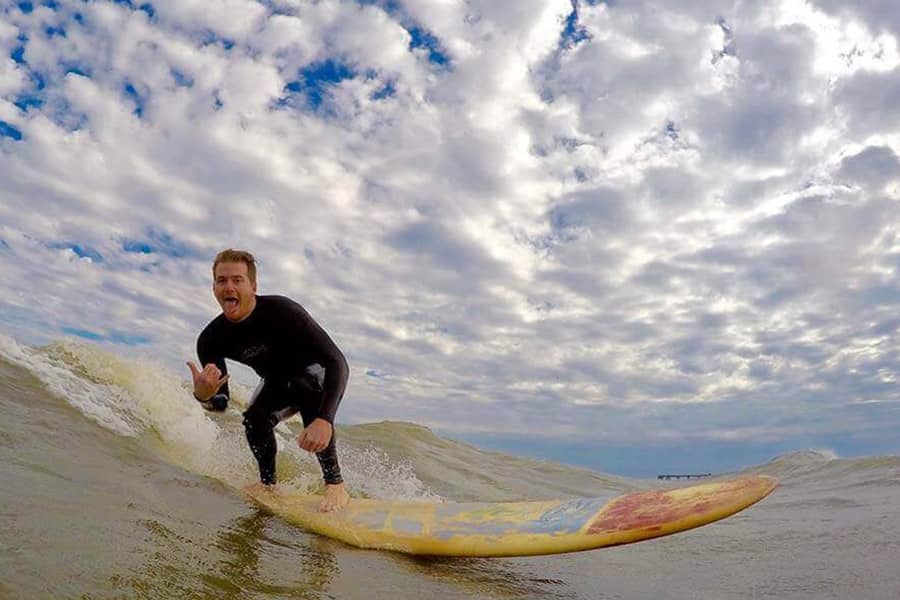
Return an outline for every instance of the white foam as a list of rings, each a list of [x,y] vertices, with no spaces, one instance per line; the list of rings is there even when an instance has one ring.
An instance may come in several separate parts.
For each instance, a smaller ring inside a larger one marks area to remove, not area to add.
[[[127,395],[117,386],[91,381],[79,376],[65,362],[63,356],[68,348],[77,351],[77,346],[61,344],[48,347],[50,351],[23,347],[10,338],[0,335],[0,356],[12,363],[27,369],[43,383],[51,393],[63,399],[103,427],[123,436],[136,436],[143,428],[147,417],[141,406],[135,406],[127,400]]]
[[[443,501],[442,497],[432,492],[416,475],[410,462],[391,463],[387,454],[372,447],[358,449],[344,443],[340,448],[342,471],[350,488],[360,491],[368,497],[398,500],[416,500]]]

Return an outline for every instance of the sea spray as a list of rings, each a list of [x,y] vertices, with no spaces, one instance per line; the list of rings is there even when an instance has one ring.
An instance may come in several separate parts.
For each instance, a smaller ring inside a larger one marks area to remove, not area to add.
[[[67,342],[60,342],[38,349],[21,346],[10,338],[0,335],[0,356],[13,364],[26,368],[53,394],[63,399],[86,416],[105,428],[124,436],[134,437],[143,430],[147,421],[147,414],[139,407],[128,401],[127,394],[118,386],[89,378],[78,372],[78,358],[88,352],[86,345]],[[108,370],[104,368],[97,371],[101,373]],[[73,370],[73,358],[76,366]]]

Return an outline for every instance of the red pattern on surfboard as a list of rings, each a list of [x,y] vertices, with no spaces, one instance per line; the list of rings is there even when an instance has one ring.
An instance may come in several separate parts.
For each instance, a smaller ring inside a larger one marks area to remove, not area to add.
[[[699,493],[686,497],[678,490],[658,490],[628,494],[612,501],[595,517],[586,534],[603,534],[624,531],[643,530],[649,532],[661,531],[664,525],[683,520],[694,515],[704,514],[727,499],[733,500],[747,490],[770,484],[762,478],[748,477],[709,485],[710,490],[706,493]]]

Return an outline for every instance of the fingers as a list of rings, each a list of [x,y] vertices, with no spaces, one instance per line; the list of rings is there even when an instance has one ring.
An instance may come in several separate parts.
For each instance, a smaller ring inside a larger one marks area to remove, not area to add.
[[[186,363],[190,370],[195,381],[198,380],[202,380],[210,384],[222,385],[229,379],[227,374],[223,376],[220,370],[215,364],[211,363],[207,364],[201,371],[192,361],[187,361]]]
[[[229,377],[228,373],[220,378],[216,384],[216,391],[218,392],[219,389],[227,382],[229,378]]]
[[[309,452],[316,453],[320,452],[327,447],[327,441],[322,439],[318,436],[311,434],[307,428],[298,436],[298,444],[300,448]]]
[[[186,361],[186,364],[191,371],[194,387],[195,396],[206,398],[216,394],[229,379],[229,374],[223,375],[220,369],[213,363],[207,363],[201,371],[193,361]]]

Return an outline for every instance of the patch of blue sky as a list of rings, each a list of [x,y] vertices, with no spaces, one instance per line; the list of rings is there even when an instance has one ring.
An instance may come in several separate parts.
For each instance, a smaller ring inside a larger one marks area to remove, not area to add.
[[[57,94],[49,97],[45,103],[40,106],[43,115],[51,120],[59,127],[69,132],[77,131],[83,128],[89,121],[87,115],[83,112],[75,110],[71,103],[62,95]]]
[[[97,250],[89,246],[70,242],[57,242],[46,245],[52,249],[68,249],[74,252],[79,258],[88,258],[95,262],[103,262],[103,257]]]
[[[0,138],[10,138],[16,141],[20,141],[23,139],[23,135],[21,131],[7,122],[0,120]]]
[[[59,3],[54,0],[44,0],[41,5],[51,10],[55,11],[59,10],[60,6]]]
[[[680,131],[677,125],[672,121],[667,121],[665,129],[665,135],[673,141],[677,141],[679,138],[679,133]]]
[[[563,48],[573,48],[582,42],[591,38],[590,34],[583,26],[579,24],[578,5],[578,0],[572,0],[572,11],[565,20],[565,24],[561,35],[560,46]]]
[[[144,12],[148,17],[151,21],[155,19],[157,14],[155,9],[152,4],[148,3],[142,3],[138,8],[138,10]]]
[[[145,2],[136,5],[132,0],[112,0],[113,3],[126,7],[132,10],[140,11],[145,13],[151,21],[156,19],[157,15],[156,9],[151,3]]]
[[[171,69],[170,72],[172,77],[175,82],[176,86],[183,87],[191,87],[195,84],[193,78],[186,74],[176,69]]]
[[[422,49],[427,51],[428,60],[433,64],[442,67],[450,67],[450,59],[441,46],[439,39],[425,29],[417,25],[413,25],[406,28],[411,37],[410,46],[411,49]]]
[[[22,1],[17,4],[20,11],[26,14],[30,14],[34,10],[34,6],[33,2],[29,1]]]
[[[290,95],[301,95],[305,100],[307,105],[314,109],[321,108],[327,97],[330,88],[345,80],[354,78],[357,74],[351,67],[336,59],[330,59],[320,62],[314,63],[299,71],[297,79],[288,83],[284,89],[289,95],[278,102],[279,106],[290,105]]]
[[[23,112],[27,112],[30,108],[34,108],[38,109],[43,106],[45,100],[41,97],[36,95],[23,95],[18,97],[14,100],[13,104]]]
[[[17,64],[21,65],[26,64],[24,57],[25,49],[25,45],[28,40],[27,36],[21,35],[17,38],[19,45],[15,46],[12,51],[10,55],[11,59]]]
[[[411,35],[410,49],[422,49],[426,51],[429,62],[437,66],[446,68],[451,66],[450,57],[442,47],[438,38],[415,22],[405,13],[400,2],[393,0],[356,0],[362,6],[377,6],[396,19],[407,31]]]
[[[127,252],[141,254],[159,254],[175,258],[196,257],[203,255],[186,244],[177,240],[167,233],[162,231],[151,228],[143,239],[126,239],[122,240],[122,249]]]
[[[377,101],[386,99],[392,97],[396,94],[396,89],[392,81],[388,81],[378,90],[372,94],[371,99]]]
[[[396,95],[396,86],[395,81],[388,79],[374,92],[370,95],[370,99],[377,101],[392,97]],[[379,80],[379,72],[375,69],[367,69],[365,72],[365,77],[367,81]]]
[[[400,3],[395,0],[358,0],[358,3],[363,6],[378,6],[384,10],[384,11],[393,16],[402,15],[402,7]]]
[[[65,334],[97,342],[110,342],[123,345],[135,346],[149,343],[151,340],[146,336],[113,331],[107,334],[103,334],[88,330],[71,327],[62,327],[61,331]]]
[[[67,327],[61,327],[63,333],[74,336],[94,341],[101,341],[105,338],[101,334],[82,329]]]
[[[143,117],[144,108],[145,104],[145,100],[137,90],[131,83],[126,83],[123,89],[125,96],[134,102],[135,108],[132,114],[133,114],[139,118]]]
[[[9,245],[6,241],[7,240],[0,239],[0,251],[7,251],[11,250],[10,246]]]
[[[63,38],[67,37],[65,29],[59,25],[55,26],[49,25],[45,28],[45,33],[47,37],[52,39],[53,37],[58,36],[63,37]]]
[[[213,30],[206,29],[200,37],[200,41],[202,45],[207,46],[220,44],[227,51],[231,50],[235,45],[234,40],[218,36]]]
[[[14,48],[10,56],[17,65],[20,70],[28,73],[31,85],[31,89],[17,96],[13,102],[21,111],[26,111],[30,108],[40,108],[44,102],[42,93],[47,86],[47,79],[45,75],[37,71],[31,69],[25,59],[25,45],[28,40],[27,36],[21,35],[18,38],[19,45]]]
[[[130,253],[151,254],[154,252],[153,247],[149,244],[150,243],[132,240],[125,240],[122,246],[125,251]]]
[[[278,15],[291,16],[296,16],[297,12],[293,7],[286,5],[286,3],[275,0],[259,0],[259,3],[263,5],[267,9],[270,16]]]

